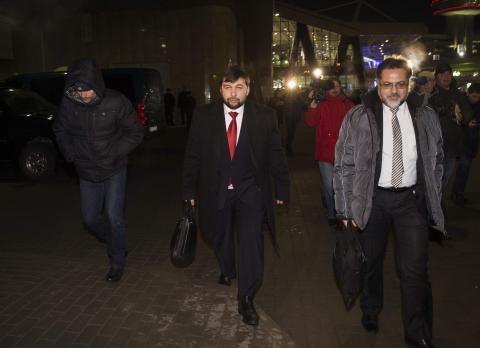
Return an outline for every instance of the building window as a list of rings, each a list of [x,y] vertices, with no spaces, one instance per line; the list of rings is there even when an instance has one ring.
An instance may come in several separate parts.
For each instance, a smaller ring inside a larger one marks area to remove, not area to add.
[[[273,29],[272,52],[272,63],[274,67],[290,67],[290,56],[295,36],[296,28],[296,23],[292,21],[282,18],[278,16],[273,16]]]
[[[308,26],[308,27],[314,48],[315,57],[317,61],[318,66],[329,67],[333,66],[336,62],[339,43],[340,43],[341,35],[337,33],[326,30],[316,27]]]

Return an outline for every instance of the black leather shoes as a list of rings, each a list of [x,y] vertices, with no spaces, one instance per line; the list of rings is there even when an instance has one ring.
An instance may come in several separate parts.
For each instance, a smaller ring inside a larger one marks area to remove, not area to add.
[[[227,276],[222,273],[221,273],[219,277],[218,284],[229,286],[231,285],[231,279],[227,277]]]
[[[121,269],[114,268],[110,268],[105,278],[107,281],[111,282],[115,282],[120,281],[123,275],[123,270]]]
[[[424,339],[413,340],[407,338],[406,341],[407,344],[413,347],[418,348],[435,348],[435,347],[430,340]]]
[[[378,332],[378,317],[377,315],[363,314],[362,317],[361,321],[362,325],[366,331],[370,332],[374,332],[374,333]]]
[[[253,302],[253,298],[250,296],[244,296],[239,299],[238,306],[238,310],[239,312],[242,316],[242,320],[245,324],[255,326],[257,326],[259,321],[259,317],[254,307]]]

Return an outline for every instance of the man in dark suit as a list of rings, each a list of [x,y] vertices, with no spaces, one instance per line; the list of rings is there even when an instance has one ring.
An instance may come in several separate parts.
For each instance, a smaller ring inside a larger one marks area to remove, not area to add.
[[[276,204],[281,205],[289,199],[289,179],[285,156],[282,149],[274,111],[270,108],[247,101],[250,81],[248,75],[238,67],[230,67],[223,75],[220,88],[222,100],[197,108],[194,115],[184,159],[183,180],[183,198],[198,206],[200,231],[212,242],[219,264],[221,273],[218,283],[228,286],[237,275],[234,228],[237,234],[238,248],[238,309],[244,323],[251,325],[258,325],[258,317],[253,304],[253,298],[262,281],[263,275],[263,239],[262,226],[265,221],[275,242],[272,190],[271,180],[273,175],[276,195]]]

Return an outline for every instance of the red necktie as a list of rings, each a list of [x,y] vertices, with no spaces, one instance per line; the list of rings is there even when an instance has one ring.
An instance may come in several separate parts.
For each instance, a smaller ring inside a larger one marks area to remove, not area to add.
[[[229,148],[230,158],[233,159],[235,151],[237,138],[237,130],[236,117],[239,113],[230,110],[229,114],[232,118],[228,128],[227,135]]]

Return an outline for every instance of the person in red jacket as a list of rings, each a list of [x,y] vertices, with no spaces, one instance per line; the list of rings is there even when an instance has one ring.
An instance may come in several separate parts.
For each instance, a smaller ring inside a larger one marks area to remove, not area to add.
[[[318,161],[324,192],[324,202],[328,223],[332,226],[336,226],[337,222],[335,210],[333,187],[333,168],[335,153],[335,147],[343,120],[346,114],[353,104],[342,92],[341,84],[338,79],[332,79],[326,91],[324,100],[318,101],[314,99],[315,90],[310,91],[308,97],[312,100],[306,114],[306,125],[316,128],[315,151],[315,160]]]

